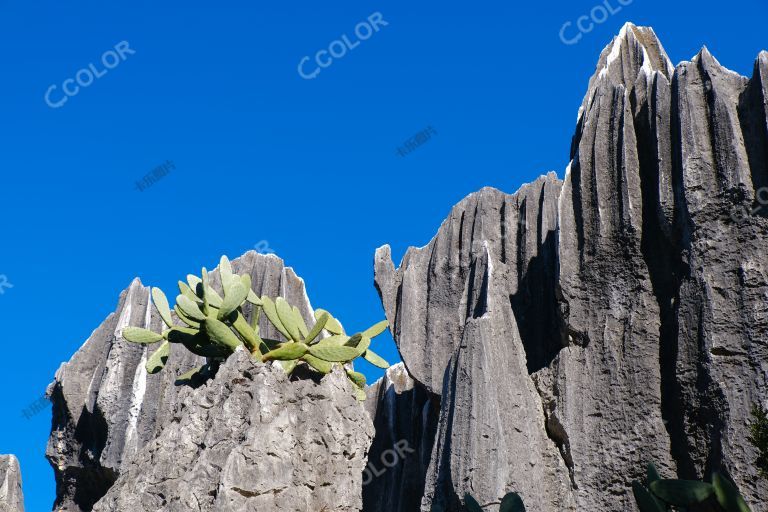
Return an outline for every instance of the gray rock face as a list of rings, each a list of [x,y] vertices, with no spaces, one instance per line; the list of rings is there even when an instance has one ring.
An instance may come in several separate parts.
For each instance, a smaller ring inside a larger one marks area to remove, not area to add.
[[[511,489],[518,491],[532,510],[548,511],[570,510],[574,506],[568,468],[556,445],[546,434],[543,406],[529,372],[549,363],[562,346],[561,328],[556,318],[556,250],[557,202],[561,184],[553,173],[510,195],[489,188],[472,195],[457,205],[434,239],[423,249],[409,249],[399,269],[394,271],[387,246],[376,252],[376,283],[405,364],[414,379],[441,404],[420,510],[458,510],[465,491],[474,495],[481,504],[497,502]],[[370,460],[376,460],[377,450],[372,448]]]
[[[16,457],[12,455],[0,455],[0,512],[24,512],[24,501],[22,489],[22,481],[19,463]]]
[[[119,333],[127,325],[160,329],[161,320],[150,303],[148,287],[144,287],[137,278],[121,296],[118,307],[91,336],[69,362],[62,365],[49,389],[53,405],[53,427],[47,450],[47,457],[54,468],[57,485],[57,497],[54,509],[58,511],[88,511],[112,486],[128,463],[176,417],[176,410],[185,399],[189,398],[190,389],[174,385],[175,377],[205,361],[174,345],[165,371],[149,376],[144,368],[149,349],[122,340]],[[301,279],[277,257],[260,255],[252,251],[232,262],[234,271],[241,273],[250,272],[255,292],[272,296],[283,295],[299,308],[307,319],[311,318],[312,310]],[[261,329],[265,336],[278,338],[274,328],[262,319]],[[213,272],[212,277],[216,283],[219,273]]]
[[[754,508],[768,500],[768,484],[758,478],[753,462],[757,454],[746,438],[751,405],[768,401],[768,256],[768,89],[768,53],[760,53],[751,80],[724,69],[704,48],[693,60],[673,67],[652,29],[627,25],[602,54],[581,109],[564,182],[549,174],[511,196],[486,188],[458,204],[427,247],[409,250],[396,270],[386,246],[376,252],[376,282],[403,361],[415,384],[441,403],[420,509],[459,510],[459,499],[467,490],[489,505],[510,489],[519,492],[532,510],[635,510],[629,486],[652,460],[667,477],[708,478],[714,470],[730,475]],[[408,424],[407,410],[389,422]]]
[[[92,510],[113,512],[198,511],[236,512],[291,511],[358,512],[362,507],[362,478],[368,448],[372,439],[373,427],[364,408],[354,397],[352,387],[340,369],[317,383],[311,380],[290,381],[281,367],[254,363],[245,350],[240,350],[223,364],[215,379],[189,394],[178,406],[170,423],[124,467],[120,477],[104,498]]]

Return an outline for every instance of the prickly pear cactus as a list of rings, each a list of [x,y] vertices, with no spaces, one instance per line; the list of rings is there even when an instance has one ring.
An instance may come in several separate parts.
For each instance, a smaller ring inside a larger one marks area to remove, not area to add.
[[[389,325],[384,320],[359,333],[347,337],[340,322],[325,310],[319,309],[315,312],[315,322],[311,329],[307,326],[297,307],[291,305],[282,297],[273,298],[257,296],[251,288],[251,276],[234,274],[228,257],[222,256],[219,267],[222,287],[221,295],[211,285],[207,270],[203,268],[201,277],[188,274],[186,282],[178,281],[179,292],[173,310],[180,323],[175,325],[167,296],[158,288],[152,288],[152,301],[167,329],[160,333],[137,327],[126,327],[122,334],[127,341],[147,345],[163,342],[161,346],[147,361],[146,369],[150,373],[157,373],[163,369],[169,357],[171,344],[181,345],[193,353],[207,358],[207,364],[179,376],[177,384],[192,384],[215,374],[217,367],[242,345],[256,358],[264,362],[277,361],[289,375],[300,365],[320,374],[329,374],[336,363],[343,366],[359,400],[365,400],[365,376],[353,370],[353,361],[360,357],[381,368],[388,368],[389,364],[369,348],[372,339],[382,333]],[[261,338],[259,330],[259,320],[262,312],[284,339],[280,340]],[[246,321],[244,307],[248,303],[252,304],[251,322]]]

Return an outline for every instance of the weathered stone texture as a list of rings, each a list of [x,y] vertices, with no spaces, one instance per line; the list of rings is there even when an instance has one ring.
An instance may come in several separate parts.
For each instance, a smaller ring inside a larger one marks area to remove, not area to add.
[[[24,512],[24,499],[22,489],[22,480],[20,467],[17,458],[12,455],[0,455],[0,512]]]

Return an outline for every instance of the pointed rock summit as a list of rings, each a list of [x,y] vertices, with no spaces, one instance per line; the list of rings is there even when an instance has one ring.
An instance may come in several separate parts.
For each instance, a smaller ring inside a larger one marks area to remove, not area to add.
[[[768,209],[759,201],[768,195],[768,56],[759,54],[751,80],[724,68],[705,48],[692,61],[673,66],[653,29],[627,24],[602,53],[581,108],[564,181],[550,174],[510,195],[490,188],[474,193],[455,206],[433,240],[425,248],[410,248],[397,269],[386,246],[377,251],[375,279],[405,367],[416,383],[410,395],[380,395],[389,425],[396,425],[401,437],[422,440],[417,452],[429,454],[420,511],[459,512],[465,491],[482,503],[497,503],[506,492],[517,491],[532,510],[547,512],[585,510],[636,511],[630,482],[643,478],[647,462],[653,461],[665,477],[708,480],[715,470],[731,476],[755,511],[768,499],[768,484],[758,476],[754,463],[757,453],[747,439],[752,404],[768,403],[768,253]],[[372,458],[389,430],[378,422]],[[399,491],[382,475],[374,492]],[[386,502],[390,498],[365,490],[365,503]]]
[[[671,80],[674,70],[674,66],[653,29],[649,27],[639,27],[627,21],[619,33],[601,53],[595,72],[589,81],[588,90],[579,112],[579,118],[592,101],[599,83],[606,85],[617,86],[621,85],[626,89],[632,89],[639,78],[648,79],[652,77],[655,72],[661,73],[667,80]]]

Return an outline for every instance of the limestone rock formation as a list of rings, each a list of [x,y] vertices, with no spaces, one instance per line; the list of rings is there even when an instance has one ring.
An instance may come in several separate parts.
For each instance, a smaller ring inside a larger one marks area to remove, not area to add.
[[[692,61],[673,66],[652,29],[627,24],[602,54],[579,113],[569,167],[562,183],[551,173],[512,195],[486,188],[458,203],[427,247],[409,250],[396,270],[387,246],[376,251],[375,280],[399,349],[416,389],[428,393],[409,409],[441,401],[420,510],[457,511],[464,491],[472,492],[481,503],[495,503],[508,490],[518,491],[533,510],[635,510],[629,486],[652,460],[665,475],[701,479],[718,470],[732,477],[753,506],[768,501],[768,483],[759,479],[754,466],[755,450],[746,440],[751,405],[768,401],[768,153],[768,53],[759,54],[751,80],[723,68],[705,48]],[[393,417],[389,422],[423,428],[414,418]]]
[[[12,455],[0,455],[0,512],[24,512],[24,501],[22,489],[22,481],[19,463],[16,457]]]
[[[220,367],[215,379],[191,393],[179,404],[170,423],[123,468],[121,475],[107,494],[94,507],[94,512],[215,511],[219,512],[310,511],[356,512],[362,509],[362,478],[368,448],[372,439],[373,427],[364,408],[354,397],[353,389],[345,374],[339,370],[317,382],[310,379],[290,381],[280,366],[256,364],[245,350],[240,349]]]
[[[154,347],[146,348],[122,340],[119,333],[127,325],[159,329],[161,320],[149,302],[150,289],[136,280],[121,296],[118,307],[91,336],[69,362],[62,365],[48,391],[53,403],[53,428],[46,453],[55,471],[57,486],[57,497],[54,509],[58,511],[88,511],[107,492],[134,457],[177,418],[177,409],[190,397],[191,389],[173,384],[177,375],[202,363],[201,359],[174,345],[165,371],[149,376],[143,366]],[[277,257],[261,255],[251,251],[232,262],[234,271],[251,275],[254,290],[260,294],[285,297],[300,309],[305,318],[311,318],[313,311],[306,294],[303,281]],[[276,338],[277,334],[272,326],[262,319],[261,329],[265,336]],[[217,284],[218,272],[212,272],[212,278]]]

